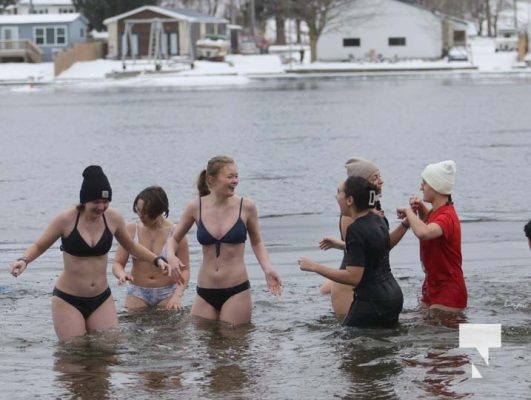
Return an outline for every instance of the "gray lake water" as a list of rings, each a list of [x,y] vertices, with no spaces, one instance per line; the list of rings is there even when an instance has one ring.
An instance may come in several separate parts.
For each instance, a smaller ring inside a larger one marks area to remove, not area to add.
[[[531,387],[531,303],[530,299],[531,257],[522,225],[531,218],[531,113],[528,106],[531,79],[524,76],[428,75],[322,79],[258,80],[247,86],[206,88],[90,88],[77,84],[26,92],[0,86],[0,264],[5,266],[0,282],[0,355],[1,397],[8,399],[145,399],[201,398],[224,399],[322,399],[529,398]],[[188,312],[192,300],[200,251],[192,231],[190,235],[192,280],[184,299],[188,309],[183,314],[163,311],[124,313],[125,288],[119,287],[109,271],[109,280],[120,314],[119,331],[80,338],[68,344],[58,344],[51,321],[50,294],[62,264],[57,243],[16,279],[7,274],[7,266],[34,240],[58,211],[77,202],[83,167],[90,164],[101,164],[113,185],[113,205],[128,219],[134,218],[130,202],[145,185],[161,184],[170,196],[170,217],[177,219],[185,203],[195,194],[195,178],[211,156],[224,153],[237,159],[240,175],[239,194],[253,198],[259,207],[263,237],[273,263],[283,278],[284,292],[278,299],[266,293],[264,278],[250,250],[247,258],[254,304],[252,325],[233,328],[190,318]],[[329,298],[318,295],[320,276],[299,271],[296,260],[303,253],[331,266],[339,266],[341,253],[319,251],[317,243],[323,235],[337,235],[338,209],[334,197],[338,181],[344,177],[343,161],[357,154],[378,162],[385,182],[383,204],[393,226],[395,207],[407,204],[408,196],[419,193],[420,172],[427,163],[452,158],[459,165],[454,200],[463,224],[463,266],[469,290],[469,306],[464,323],[502,324],[502,347],[491,348],[488,366],[475,349],[460,348],[457,322],[439,326],[424,321],[417,307],[423,275],[418,259],[418,242],[410,232],[391,254],[392,268],[405,294],[405,309],[396,330],[354,330],[341,327],[331,311]],[[472,362],[484,378],[471,378]]]

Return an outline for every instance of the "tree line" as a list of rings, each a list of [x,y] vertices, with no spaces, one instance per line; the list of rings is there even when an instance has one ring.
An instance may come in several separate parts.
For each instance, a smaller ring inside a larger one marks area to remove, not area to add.
[[[232,23],[241,25],[248,30],[251,24],[253,32],[264,32],[266,21],[274,18],[276,29],[275,44],[284,45],[287,41],[301,43],[301,25],[305,23],[311,52],[311,59],[315,62],[317,42],[324,29],[334,24],[340,17],[344,8],[361,0],[72,0],[75,8],[89,19],[89,29],[104,30],[103,21],[108,18],[145,5],[155,5],[171,8],[189,8],[209,15],[227,18]],[[496,36],[497,21],[500,13],[516,6],[516,0],[398,0],[407,3],[419,5],[431,10],[476,23],[479,35]],[[288,37],[286,30],[286,21],[291,21],[295,28],[295,37]],[[15,2],[15,0],[0,0],[0,11],[4,7]],[[375,3],[380,0],[371,0]]]

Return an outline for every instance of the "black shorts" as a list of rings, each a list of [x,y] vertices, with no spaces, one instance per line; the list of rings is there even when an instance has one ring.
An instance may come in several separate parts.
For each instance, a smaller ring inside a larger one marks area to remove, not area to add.
[[[399,315],[402,310],[403,302],[403,298],[399,298],[394,300],[368,301],[357,299],[352,303],[348,313],[343,322],[343,326],[348,326],[364,328],[392,328],[396,326],[398,322]]]

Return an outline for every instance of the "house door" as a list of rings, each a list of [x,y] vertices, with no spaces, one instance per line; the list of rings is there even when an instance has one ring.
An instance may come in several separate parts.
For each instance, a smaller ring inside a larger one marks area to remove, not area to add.
[[[18,27],[1,27],[0,30],[0,40],[3,41],[8,41],[8,43],[5,43],[1,46],[6,49],[12,49],[17,47],[16,43],[11,42],[19,39],[18,31]]]
[[[170,52],[170,55],[178,55],[179,53],[179,42],[178,33],[172,32],[174,33],[170,33],[170,44],[169,48]]]
[[[18,27],[1,27],[0,30],[0,40],[18,40],[19,37],[18,32]]]

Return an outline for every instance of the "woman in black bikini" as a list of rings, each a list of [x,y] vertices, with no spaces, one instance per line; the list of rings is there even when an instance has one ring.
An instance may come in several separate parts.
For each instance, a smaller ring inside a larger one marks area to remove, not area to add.
[[[206,169],[200,173],[197,184],[199,192],[199,198],[194,199],[187,205],[173,234],[168,243],[168,252],[169,262],[176,267],[181,264],[174,251],[195,222],[197,226],[197,239],[203,250],[203,260],[198,274],[197,287],[197,294],[194,299],[191,311],[192,315],[212,320],[219,320],[233,324],[247,323],[251,320],[252,308],[249,282],[244,259],[245,242],[248,234],[253,251],[264,273],[270,293],[281,294],[281,280],[276,271],[272,268],[265,246],[261,240],[256,206],[251,199],[235,196],[235,189],[238,183],[238,171],[235,163],[230,157],[218,156],[210,160]]]
[[[63,256],[64,270],[59,277],[53,290],[52,305],[52,314],[55,331],[59,339],[63,341],[92,332],[109,330],[116,327],[118,322],[115,306],[107,280],[108,253],[112,245],[113,236],[130,253],[143,260],[152,262],[166,273],[176,277],[179,282],[183,281],[179,271],[173,269],[160,257],[132,240],[127,231],[124,220],[117,210],[108,207],[112,197],[112,189],[106,176],[100,166],[88,166],[83,173],[84,178],[80,192],[80,202],[78,206],[64,210],[53,219],[39,239],[27,249],[21,257],[11,264],[10,273],[17,278],[26,268],[28,264],[40,256],[61,237]]]

